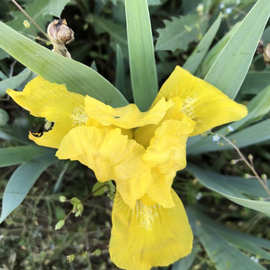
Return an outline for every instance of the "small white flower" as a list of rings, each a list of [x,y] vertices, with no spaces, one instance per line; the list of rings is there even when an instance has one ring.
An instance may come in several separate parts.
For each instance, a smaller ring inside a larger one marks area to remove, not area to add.
[[[202,15],[204,11],[204,5],[203,4],[199,4],[197,7],[197,11],[199,15]]]
[[[212,138],[213,142],[219,142],[220,138],[221,137],[217,134],[215,134]]]
[[[200,192],[198,192],[196,196],[196,200],[200,200],[202,197],[202,193]]]
[[[234,131],[234,129],[230,124],[227,128],[229,132],[230,132]]]
[[[258,261],[260,260],[256,257],[255,256],[251,256],[250,259],[256,263],[260,262]]]
[[[225,12],[228,14],[231,14],[232,12],[232,8],[226,8]]]

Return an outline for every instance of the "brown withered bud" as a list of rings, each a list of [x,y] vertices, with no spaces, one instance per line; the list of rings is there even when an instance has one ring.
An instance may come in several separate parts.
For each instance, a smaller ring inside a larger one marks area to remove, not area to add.
[[[68,27],[67,23],[65,19],[55,19],[48,25],[47,32],[49,38],[53,45],[53,51],[62,55],[66,57],[70,57],[70,55],[65,46],[67,44],[73,41],[74,39],[74,33],[72,29]]]
[[[264,49],[264,54],[263,52],[264,60],[266,63],[270,63],[270,43],[268,43],[266,47]]]

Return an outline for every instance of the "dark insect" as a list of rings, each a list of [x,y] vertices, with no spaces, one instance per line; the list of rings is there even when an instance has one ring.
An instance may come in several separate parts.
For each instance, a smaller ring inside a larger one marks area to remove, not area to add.
[[[41,137],[43,136],[44,132],[48,132],[49,131],[53,128],[54,124],[54,122],[50,122],[44,119],[41,120],[43,121],[39,121],[39,123],[34,125],[30,130],[30,131],[34,137]]]

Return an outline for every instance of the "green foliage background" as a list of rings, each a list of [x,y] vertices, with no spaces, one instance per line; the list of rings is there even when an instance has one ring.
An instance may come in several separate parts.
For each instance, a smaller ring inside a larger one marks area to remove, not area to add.
[[[270,27],[268,21],[270,10],[270,0],[147,0],[151,21],[150,27],[146,1],[126,1],[126,15],[123,0],[24,0],[18,1],[44,30],[55,15],[67,19],[69,26],[75,31],[75,41],[68,46],[73,59],[64,59],[37,45],[32,40],[50,48],[44,38],[35,27],[25,28],[23,23],[26,19],[9,0],[1,0],[0,19],[0,165],[0,186],[2,205],[0,235],[0,269],[117,269],[109,260],[108,245],[110,231],[111,199],[115,189],[111,183],[103,185],[97,184],[93,173],[78,163],[56,161],[53,150],[35,146],[27,138],[28,129],[37,122],[9,99],[5,94],[7,88],[23,89],[24,85],[33,78],[35,72],[54,82],[65,82],[70,89],[84,94],[88,94],[114,106],[120,106],[133,101],[144,111],[148,108],[156,94],[157,89],[173,70],[176,65],[180,65],[223,90],[227,95],[248,106],[250,115],[238,122],[215,130],[235,143],[246,156],[252,153],[254,166],[259,174],[270,175],[270,150],[269,146],[270,134],[270,70],[262,55],[256,52],[258,43],[261,38],[265,45],[270,41]],[[222,141],[214,142],[212,134],[191,138],[188,144],[188,168],[178,173],[174,185],[185,204],[196,239],[190,256],[165,269],[169,270],[208,269],[228,270],[232,269],[255,270],[270,269],[270,235],[269,222],[270,208],[269,195],[256,179],[247,176],[251,173],[242,161],[232,165],[231,161],[240,158],[231,145]],[[74,201],[59,202],[59,195],[70,199],[76,197],[85,205],[83,215],[77,218],[71,213]],[[55,224],[65,218],[65,225],[59,230],[55,231]]]

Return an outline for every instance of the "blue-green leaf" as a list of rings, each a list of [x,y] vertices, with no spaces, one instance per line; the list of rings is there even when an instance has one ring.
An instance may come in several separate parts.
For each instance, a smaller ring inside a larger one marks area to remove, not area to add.
[[[270,140],[270,119],[268,119],[243,129],[230,135],[226,137],[231,141],[239,148],[241,148],[252,145],[265,142]],[[187,148],[189,154],[198,154],[206,152],[221,151],[227,149],[233,149],[232,145],[226,143],[221,137],[219,141],[220,142],[216,142],[212,135],[207,137],[198,137],[195,142],[190,144]]]
[[[54,154],[55,152],[54,150],[34,145],[28,145],[26,146],[18,146],[14,147],[0,148],[0,167],[3,167],[15,165],[29,161],[33,159],[39,159],[37,158],[45,155],[43,154]]]
[[[270,0],[258,0],[254,6],[248,14],[243,20],[237,30],[227,43],[213,63],[205,78],[205,80],[211,83],[221,90],[227,95],[232,98],[235,98],[243,82],[251,63],[259,41],[262,35],[270,14]],[[252,32],[252,35],[248,34]]]
[[[270,85],[270,71],[250,71],[247,75],[241,88],[240,91],[241,94],[251,94],[255,95],[259,93],[261,90]]]
[[[266,270],[261,265],[251,260],[248,256],[244,254],[218,233],[214,226],[212,226],[208,223],[201,219],[201,215],[198,217],[198,212],[189,211],[193,214],[192,217],[195,221],[194,223],[196,235],[198,236],[206,251],[211,260],[215,263],[216,270],[235,270],[233,269],[242,270]]]
[[[28,69],[24,69],[22,72],[17,75],[7,79],[0,81],[0,96],[3,96],[8,88],[13,89],[17,89],[21,86],[32,77],[33,73]]]
[[[193,165],[189,165],[188,169],[199,181],[202,184],[208,188],[218,193],[232,201],[238,204],[263,213],[270,216],[270,201],[267,201],[269,195],[259,183],[257,179],[245,179],[240,177],[224,176],[211,171],[207,169],[202,169]],[[270,186],[268,183],[268,189]]]
[[[222,19],[222,14],[220,14],[216,20],[205,35],[190,57],[188,58],[183,67],[184,68],[194,74],[205,56],[211,45],[213,41],[221,23]]]
[[[64,57],[52,52],[20,34],[5,24],[0,21],[0,47],[34,72],[40,75],[50,81],[62,84],[66,84],[68,89],[72,91],[91,96],[113,106],[119,107],[127,104],[126,100],[120,92],[108,81],[94,70],[76,61]]]
[[[156,96],[158,90],[158,86],[156,66],[154,52],[153,40],[150,19],[147,1],[145,0],[125,0],[128,41],[129,57],[130,71],[133,95],[135,102],[141,111],[146,111],[151,105]]]
[[[269,260],[270,258],[270,254],[264,250],[264,248],[269,249],[270,247],[270,241],[268,240],[253,236],[249,234],[240,232],[240,231],[233,230],[221,224],[216,222],[205,215],[198,208],[190,207],[187,210],[187,212],[192,221],[192,226],[195,227],[195,235],[197,232],[196,230],[198,226],[202,225],[203,227],[207,227],[214,231],[216,234],[221,236],[225,240],[237,248],[243,250],[261,258]]]
[[[125,65],[123,53],[121,48],[117,43],[116,50],[116,75],[115,84],[118,89],[127,97],[128,96],[125,81],[126,76],[125,71]]]
[[[56,159],[52,153],[47,153],[41,157],[32,160],[18,167],[12,175],[4,191],[2,203],[2,209],[0,219],[0,223],[4,221],[9,214],[16,208],[19,206],[43,171],[47,169],[52,163],[56,162]]]
[[[196,258],[197,255],[200,249],[196,243],[195,242],[191,253],[191,254],[184,258],[179,260],[179,261],[173,264],[172,269],[173,270],[189,270],[193,263]]]
[[[7,112],[6,111],[6,110],[0,108],[0,127],[6,126],[9,120],[9,116]]]

